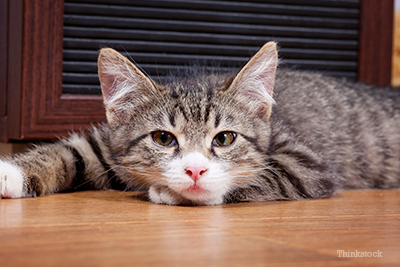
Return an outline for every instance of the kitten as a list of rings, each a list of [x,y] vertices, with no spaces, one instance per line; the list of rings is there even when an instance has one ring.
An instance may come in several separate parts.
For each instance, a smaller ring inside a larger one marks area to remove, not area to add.
[[[39,146],[29,152],[3,159],[0,163],[0,195],[4,198],[34,197],[64,191],[108,188],[146,190],[151,202],[175,205],[211,205],[234,202],[318,198],[331,196],[336,189],[393,188],[400,187],[400,93],[392,89],[376,88],[312,73],[287,70],[276,70],[278,62],[276,44],[270,41],[243,68],[237,75],[220,74],[195,71],[180,79],[172,77],[171,81],[163,84],[152,81],[127,59],[113,49],[102,49],[98,58],[99,73],[108,123],[92,129],[87,136],[76,134],[51,144]]]

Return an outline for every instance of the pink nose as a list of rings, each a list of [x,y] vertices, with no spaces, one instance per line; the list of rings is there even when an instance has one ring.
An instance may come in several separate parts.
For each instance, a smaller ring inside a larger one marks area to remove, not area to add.
[[[189,175],[195,183],[207,170],[205,167],[187,167],[185,170],[187,175]]]

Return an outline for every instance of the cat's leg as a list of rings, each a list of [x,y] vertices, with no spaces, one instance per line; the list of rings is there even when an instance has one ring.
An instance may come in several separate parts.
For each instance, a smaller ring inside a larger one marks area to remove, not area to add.
[[[55,144],[39,146],[24,154],[15,155],[11,158],[0,161],[0,194],[2,198],[15,198],[45,195],[65,189],[72,184],[73,175],[76,171],[74,165],[74,159],[72,154],[68,148],[60,144]]]
[[[14,164],[8,162],[0,161],[0,198],[20,198],[25,196],[24,187],[25,175],[21,168]]]
[[[41,145],[25,153],[14,155],[11,157],[0,160],[0,198],[16,198],[41,196],[58,192],[72,190],[108,188],[110,183],[109,170],[105,165],[104,157],[106,146],[102,145],[99,131],[95,130],[87,137],[75,134],[67,139],[63,139],[53,144],[49,144]]]
[[[151,201],[152,202],[156,204],[178,205],[181,204],[190,204],[188,200],[184,199],[184,198],[173,191],[169,188],[165,186],[151,186],[148,193]]]
[[[166,186],[151,186],[149,189],[148,194],[150,201],[156,204],[177,205],[214,205],[223,204],[224,200],[222,196],[216,196],[212,198],[207,198],[207,200],[190,200],[182,196]]]
[[[310,153],[304,154],[298,151],[286,152],[284,153],[278,153],[270,157],[265,165],[263,172],[248,185],[244,187],[236,189],[225,196],[225,203],[248,201],[292,200],[310,199],[319,198],[330,197],[334,192],[340,179],[338,175],[328,166],[321,161],[318,157],[314,157]]]

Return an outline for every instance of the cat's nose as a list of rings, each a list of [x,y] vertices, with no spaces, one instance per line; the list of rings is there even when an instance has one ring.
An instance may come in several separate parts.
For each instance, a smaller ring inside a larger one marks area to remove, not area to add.
[[[196,184],[196,182],[199,178],[200,180],[201,175],[202,175],[208,170],[204,167],[187,167],[185,170],[187,175],[189,175]]]

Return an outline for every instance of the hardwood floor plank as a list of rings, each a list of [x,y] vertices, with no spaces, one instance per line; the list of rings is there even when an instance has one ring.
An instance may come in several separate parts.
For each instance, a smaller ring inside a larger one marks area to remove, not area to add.
[[[154,205],[141,199],[139,192],[92,191],[53,195],[40,198],[0,200],[0,266],[7,266],[268,266],[370,266],[395,265],[400,263],[400,190],[376,191],[363,191],[341,192],[333,198],[305,201],[289,201],[245,203],[200,207]],[[381,252],[383,257],[338,257],[338,250],[349,252]]]

